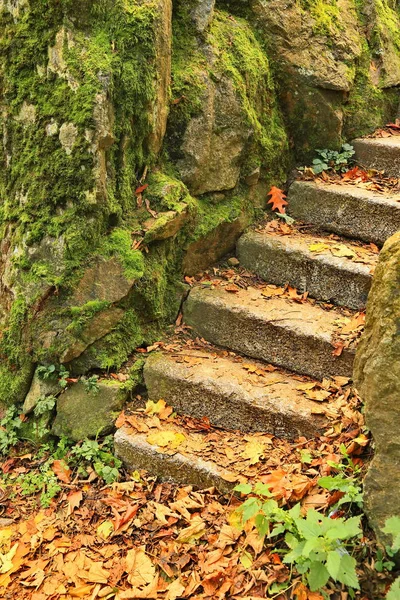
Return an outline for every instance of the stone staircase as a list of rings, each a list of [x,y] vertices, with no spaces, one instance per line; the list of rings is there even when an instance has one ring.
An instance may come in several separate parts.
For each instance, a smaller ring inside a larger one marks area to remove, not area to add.
[[[184,323],[198,336],[210,343],[200,352],[178,357],[169,352],[156,352],[148,357],[144,372],[149,398],[156,402],[161,398],[179,414],[195,419],[207,418],[213,427],[229,431],[231,443],[239,445],[248,432],[265,432],[282,438],[313,437],[323,432],[329,423],[329,407],[305,396],[299,389],[299,374],[320,381],[326,378],[351,378],[355,349],[352,343],[335,353],[333,343],[338,331],[338,323],[364,309],[378,256],[366,244],[382,245],[388,237],[400,229],[400,196],[373,193],[351,184],[338,185],[301,181],[297,181],[290,187],[288,214],[303,225],[287,235],[277,235],[267,230],[252,230],[242,236],[237,245],[237,255],[241,266],[269,284],[280,286],[287,284],[309,294],[309,299],[299,302],[282,295],[267,294],[262,286],[246,286],[229,293],[225,287],[199,284],[193,287],[184,306]],[[145,469],[158,476],[205,487],[215,485],[224,491],[232,487],[236,478],[228,476],[226,463],[220,465],[215,457],[200,458],[201,436],[177,424],[173,431],[190,439],[183,452],[178,449],[163,450],[147,441],[145,424],[141,428],[124,426],[115,435],[116,453],[130,469]],[[394,174],[400,171],[400,137],[394,138],[355,140],[357,164]],[[249,373],[263,373],[262,385],[245,375]]]

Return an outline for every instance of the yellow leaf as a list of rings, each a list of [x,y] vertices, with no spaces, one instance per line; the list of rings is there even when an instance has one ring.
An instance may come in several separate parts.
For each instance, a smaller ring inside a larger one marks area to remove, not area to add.
[[[321,390],[310,390],[305,392],[305,395],[312,400],[321,401],[321,402],[325,400],[329,397],[331,396],[331,392],[324,390],[319,389]]]
[[[12,560],[14,557],[16,553],[18,545],[18,543],[16,543],[11,549],[10,551],[5,554],[0,554],[0,573],[4,574],[11,570],[13,568],[13,564]]]
[[[142,546],[128,550],[126,558],[126,567],[125,569],[128,574],[128,581],[133,587],[138,588],[143,587],[153,582],[156,575],[156,569],[152,562],[145,552],[145,546]]]
[[[308,383],[303,383],[296,386],[296,389],[300,391],[310,390],[315,388],[317,384],[316,382],[306,382]]]
[[[176,579],[168,585],[166,599],[164,600],[176,600],[177,598],[181,598],[183,593],[185,589],[185,586],[181,583],[179,579]]]
[[[330,248],[332,254],[337,257],[342,257],[353,258],[357,257],[356,253],[350,248],[349,248],[343,244],[339,244]]]
[[[68,592],[69,595],[75,598],[87,598],[91,593],[94,587],[94,585],[82,585],[84,586],[80,586],[73,589],[69,589]]]
[[[156,403],[150,400],[146,403],[146,407],[145,412],[150,415],[153,415],[161,413],[166,407],[166,402],[162,399],[161,399]]]
[[[259,462],[261,456],[263,455],[265,448],[264,444],[255,439],[247,441],[243,451],[241,454],[242,457],[249,460],[251,465],[256,464]]]
[[[97,534],[101,539],[106,540],[107,540],[114,531],[114,526],[112,522],[110,521],[105,521],[97,527]]]
[[[181,433],[174,432],[165,430],[149,434],[147,437],[147,442],[152,445],[156,445],[162,447],[168,447],[172,449],[175,449],[181,445],[187,438]]]
[[[13,532],[12,528],[7,528],[0,530],[0,550],[5,550],[7,553],[10,549],[10,541],[13,534]]]
[[[250,553],[246,551],[243,551],[242,555],[240,557],[240,561],[243,566],[245,569],[249,569],[252,566],[253,562],[252,557]]]
[[[178,536],[177,541],[181,543],[193,543],[197,540],[201,538],[205,532],[206,526],[205,522],[200,519],[196,519],[194,523],[190,526],[182,530]]]
[[[326,244],[321,242],[317,242],[310,245],[309,248],[310,251],[316,253],[320,253],[325,252],[325,251],[330,249],[330,246]]]

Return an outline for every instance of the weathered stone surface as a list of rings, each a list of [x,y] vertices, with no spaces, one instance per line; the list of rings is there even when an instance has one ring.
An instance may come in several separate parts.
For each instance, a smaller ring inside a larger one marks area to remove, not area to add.
[[[350,64],[361,55],[361,38],[357,23],[357,17],[354,4],[349,0],[339,0],[337,8],[325,6],[321,9],[326,11],[324,16],[320,17],[315,9],[305,10],[299,2],[288,2],[284,0],[274,0],[267,2],[263,0],[253,0],[252,6],[260,24],[271,38],[273,49],[283,67],[295,73],[312,87],[343,91],[349,91],[355,73]],[[330,38],[331,44],[327,43]]]
[[[57,377],[47,379],[43,379],[38,376],[37,372],[35,372],[31,386],[24,402],[22,411],[24,414],[28,414],[33,411],[39,400],[39,399],[59,393],[61,389],[59,385]]]
[[[379,194],[353,186],[316,184],[309,182],[296,181],[290,188],[288,198],[289,204],[287,213],[298,220],[312,223],[328,231],[381,245],[400,228],[400,195]]]
[[[221,74],[216,83],[204,72],[204,80],[205,86],[202,101],[202,109],[201,114],[191,120],[185,133],[181,150],[184,157],[176,162],[182,179],[194,195],[229,190],[235,187],[239,178],[244,147],[252,131],[245,121],[243,111],[236,91],[231,80]]]
[[[126,296],[132,287],[134,280],[128,279],[124,274],[123,266],[117,258],[105,259],[99,256],[90,267],[87,268],[74,293],[70,301],[71,305],[78,306],[94,300],[116,303]]]
[[[400,515],[400,478],[398,465],[400,461],[400,440],[399,436],[400,420],[400,336],[399,332],[400,298],[400,231],[387,241],[381,253],[368,302],[365,332],[357,352],[354,373],[355,383],[365,404],[366,423],[373,435],[375,441],[376,453],[365,481],[365,506],[371,524],[381,540],[386,541],[382,531],[386,518]]]
[[[180,211],[170,211],[158,213],[157,217],[149,219],[144,223],[144,228],[146,231],[144,238],[144,243],[149,243],[153,241],[159,241],[167,239],[177,234],[187,220],[189,215],[187,211],[184,209]]]
[[[324,252],[316,253],[309,250],[310,245],[326,242],[326,238],[301,234],[280,237],[275,235],[251,231],[240,238],[237,248],[238,255],[243,266],[261,277],[267,282],[279,285],[284,285],[288,283],[302,292],[308,291],[313,298],[359,310],[365,307],[372,280],[371,269],[377,261],[371,258],[370,264],[362,264],[353,262],[350,258],[333,256],[329,249]],[[347,241],[346,245],[351,251],[352,247]]]
[[[193,358],[193,364],[190,364],[190,353],[179,363],[179,356],[173,358],[166,354],[153,354],[147,359],[144,371],[145,382],[150,399],[157,401],[162,398],[179,413],[199,418],[207,417],[214,426],[232,430],[266,432],[282,437],[295,438],[301,435],[313,436],[326,427],[328,420],[322,415],[314,414],[322,408],[313,401],[306,399],[301,391],[297,390],[298,382],[289,375],[277,372],[267,373],[261,380],[257,376],[253,379],[240,363],[206,354],[200,359],[198,351]],[[254,367],[262,370],[264,365],[254,362]]]
[[[197,30],[201,33],[203,33],[211,23],[213,16],[215,4],[215,0],[194,0],[194,7],[191,14]]]
[[[400,137],[395,136],[386,138],[377,138],[357,139],[352,142],[356,153],[355,156],[357,163],[368,169],[374,169],[385,172],[388,176],[398,177],[400,172]]]
[[[378,86],[389,88],[400,84],[400,54],[397,39],[398,32],[400,29],[400,21],[397,0],[366,0],[362,6],[362,11],[365,16],[367,27],[367,39],[375,44],[375,54],[372,66]]]
[[[98,383],[99,390],[88,392],[82,382],[74,384],[57,399],[57,415],[52,428],[52,432],[59,437],[67,436],[76,441],[89,437],[93,438],[99,435],[104,435],[111,432],[117,417],[124,403],[127,399],[128,393],[119,383],[102,381]]]
[[[232,222],[224,222],[219,225],[208,234],[202,238],[192,243],[187,249],[183,264],[183,270],[186,275],[194,275],[217,261],[233,249],[237,240],[246,228],[249,223],[249,217],[244,213]]]
[[[345,350],[339,358],[332,355],[332,337],[336,329],[335,322],[341,315],[335,311],[326,311],[319,307],[309,304],[299,304],[295,306],[283,298],[277,297],[267,300],[258,289],[250,288],[230,295],[222,288],[210,289],[195,287],[190,293],[184,307],[184,317],[187,324],[193,327],[196,333],[213,343],[261,360],[321,379],[329,375],[339,375],[351,377],[355,352]]]
[[[152,105],[150,113],[152,126],[152,131],[149,137],[149,150],[156,154],[160,151],[167,126],[168,108],[168,98],[171,75],[171,55],[172,33],[172,0],[158,0],[156,8],[155,27],[155,61],[154,68],[155,90],[155,100]]]
[[[306,8],[299,2],[253,0],[251,5],[260,28],[268,42],[273,59],[278,64],[277,75],[280,81],[280,102],[287,117],[298,154],[306,154],[318,147],[335,147],[340,146],[343,126],[343,111],[344,93],[351,89],[355,77],[354,62],[360,57],[362,50],[362,41],[353,0],[339,0],[338,5],[316,4],[312,3]]]
[[[146,441],[146,436],[142,434],[133,434],[123,428],[116,432],[114,440],[115,454],[131,471],[140,469],[144,469],[166,481],[189,484],[199,488],[217,487],[221,492],[230,492],[235,484],[225,480],[224,476],[229,475],[228,471],[220,468],[214,463],[202,459],[193,454],[187,456],[177,452],[172,455],[160,453],[158,447],[150,444]]]
[[[106,335],[111,332],[113,328],[117,325],[124,315],[124,311],[122,309],[115,307],[111,307],[111,308],[103,310],[94,316],[78,335],[75,340],[63,353],[60,357],[60,363],[68,363],[77,358],[92,344]]]
[[[59,139],[61,144],[67,155],[71,155],[78,136],[78,130],[74,123],[63,123],[60,128],[59,133]]]

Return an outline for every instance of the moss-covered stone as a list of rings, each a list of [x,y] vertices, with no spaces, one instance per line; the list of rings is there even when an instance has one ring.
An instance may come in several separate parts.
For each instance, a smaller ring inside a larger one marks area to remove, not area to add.
[[[0,161],[0,402],[22,402],[29,390],[36,364],[67,364],[71,372],[83,373],[94,368],[119,369],[136,347],[153,343],[176,317],[185,292],[181,275],[204,269],[232,248],[237,237],[265,206],[267,188],[274,183],[282,183],[291,161],[290,142],[299,157],[312,153],[317,146],[339,146],[344,138],[361,134],[393,116],[396,96],[388,72],[396,73],[398,44],[396,7],[388,0],[300,0],[291,3],[281,0],[174,0],[118,0],[22,0],[0,2],[0,126],[2,130]]]
[[[109,433],[112,429],[122,407],[127,398],[127,391],[121,384],[110,381],[103,381],[98,384],[98,389],[89,392],[83,381],[75,384],[59,397],[57,404],[57,415],[52,428],[53,435],[66,436],[74,440],[79,441],[88,437],[95,437]]]
[[[365,404],[366,422],[372,433],[375,441],[375,456],[365,481],[365,506],[371,523],[381,541],[387,544],[390,540],[384,535],[383,530],[386,518],[400,515],[400,500],[398,491],[400,483],[398,466],[400,458],[400,441],[398,435],[400,420],[400,405],[398,400],[400,392],[400,267],[400,233],[397,233],[386,242],[380,256],[368,302],[365,332],[357,351],[354,375],[356,384]]]

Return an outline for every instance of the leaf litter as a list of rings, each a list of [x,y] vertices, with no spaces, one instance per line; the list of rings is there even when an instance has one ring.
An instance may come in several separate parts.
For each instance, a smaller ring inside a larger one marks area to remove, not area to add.
[[[163,600],[220,598],[245,599],[264,597],[271,586],[288,582],[289,592],[280,598],[317,598],[296,578],[289,583],[290,572],[272,546],[258,537],[251,522],[241,529],[236,527],[233,512],[241,500],[234,495],[218,493],[214,488],[197,492],[191,487],[158,482],[144,472],[125,473],[124,481],[102,488],[96,481],[64,483],[60,497],[46,510],[38,509],[34,499],[22,499],[18,494],[6,497],[4,514],[7,524],[0,528],[0,598],[36,600],[86,598],[151,598]],[[118,424],[141,433],[158,445],[161,453],[189,452],[206,460],[216,460],[234,477],[226,477],[232,483],[251,480],[264,482],[283,507],[300,501],[305,512],[311,507],[323,511],[329,508],[332,494],[318,486],[318,478],[333,473],[332,461],[340,462],[341,444],[362,465],[365,448],[356,441],[362,438],[363,419],[359,411],[359,400],[344,378],[340,380],[322,383],[321,389],[334,389],[341,411],[324,435],[312,440],[301,438],[291,442],[266,434],[245,434],[239,444],[237,434],[212,428],[209,423],[176,415],[164,401],[148,402],[143,409],[128,410],[121,414]],[[299,377],[299,386],[306,394],[318,385]],[[170,435],[167,440],[157,437],[164,431],[179,435],[179,444]],[[15,466],[29,464],[29,459],[16,457]],[[199,350],[203,343],[192,341],[192,349]],[[171,343],[170,352],[176,352],[176,344]],[[251,374],[262,378],[262,372]],[[303,460],[305,451],[309,460]]]

